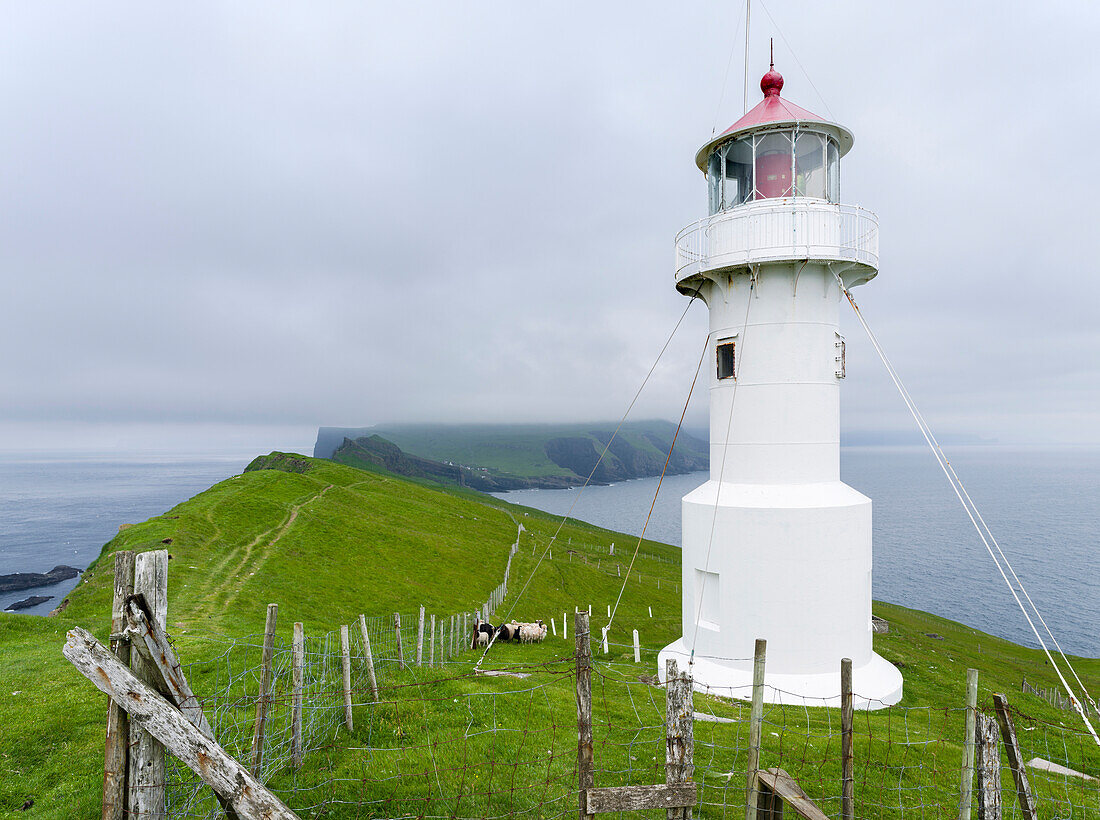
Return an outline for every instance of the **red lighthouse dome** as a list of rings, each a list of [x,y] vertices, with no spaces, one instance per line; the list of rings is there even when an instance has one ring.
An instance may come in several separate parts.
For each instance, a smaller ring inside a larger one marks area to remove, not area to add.
[[[696,164],[708,177],[709,213],[715,214],[753,201],[799,197],[839,202],[839,159],[852,148],[853,139],[850,131],[788,101],[781,96],[785,80],[772,63],[759,82],[763,99],[730,127],[704,145],[696,154]]]
[[[782,75],[774,70],[774,63],[772,63],[768,71],[762,78],[760,82],[760,87],[765,97],[774,96],[779,96],[784,83]]]
[[[852,133],[844,127],[832,122],[785,99],[780,95],[785,83],[781,73],[775,70],[773,63],[761,79],[760,86],[764,99],[728,128],[703,146],[696,154],[696,165],[705,173],[707,169],[708,158],[717,147],[733,139],[754,131],[783,126],[813,125],[817,129],[833,137],[838,145],[840,157],[849,152],[854,142]]]

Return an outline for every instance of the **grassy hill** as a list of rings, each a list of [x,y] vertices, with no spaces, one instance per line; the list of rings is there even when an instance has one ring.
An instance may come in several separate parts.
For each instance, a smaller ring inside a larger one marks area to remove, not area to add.
[[[436,461],[483,471],[492,476],[526,479],[566,479],[567,483],[578,484],[587,478],[616,428],[616,423],[588,423],[584,424],[524,425],[382,425],[376,428],[320,428],[314,455],[329,459],[340,450],[345,438],[352,440],[378,436],[394,444],[406,453]],[[596,472],[593,480],[602,483],[660,474],[677,426],[665,420],[624,423]],[[682,473],[706,468],[709,456],[707,444],[681,430],[669,467],[670,474]],[[554,486],[561,486],[561,480],[548,482]]]
[[[637,539],[576,522],[563,527],[551,559],[537,562],[560,520],[470,491],[289,454],[273,454],[254,461],[250,469],[115,537],[87,572],[58,617],[0,616],[0,699],[5,715],[0,743],[0,816],[90,817],[98,814],[105,699],[59,655],[66,630],[80,624],[105,642],[108,636],[113,551],[167,548],[170,554],[168,627],[184,662],[216,661],[226,644],[262,632],[266,603],[280,603],[278,641],[287,643],[295,620],[315,636],[367,616],[414,611],[420,604],[438,613],[475,609],[501,580],[511,544],[519,537],[508,598],[499,612],[524,620],[545,619],[592,604],[594,633],[606,621],[604,607],[615,602],[623,583],[614,569]],[[298,807],[320,805],[303,816],[394,816],[401,813],[494,814],[503,809],[486,804],[426,805],[435,793],[451,793],[460,777],[512,777],[512,806],[530,805],[522,780],[537,770],[537,782],[565,788],[575,761],[569,643],[550,639],[542,645],[498,647],[489,665],[525,664],[552,682],[543,688],[515,678],[469,678],[469,662],[434,672],[438,685],[428,700],[378,707],[356,706],[356,732],[338,732],[297,774],[279,773],[273,785],[289,789],[300,783],[326,783],[328,807],[304,796]],[[939,803],[949,802],[959,753],[958,707],[964,702],[965,668],[980,669],[982,700],[1002,690],[1039,722],[1070,725],[1077,719],[1019,691],[1021,677],[1046,688],[1056,682],[1039,653],[930,615],[876,603],[875,613],[890,620],[891,632],[875,637],[876,651],[905,669],[905,706],[924,711],[888,711],[860,719],[868,736],[900,739],[885,752],[859,744],[863,799],[872,800],[875,773],[898,763],[898,754],[915,755],[912,737],[939,732],[939,760],[902,764],[899,777],[929,776]],[[626,731],[625,740],[598,747],[602,778],[652,783],[658,764],[635,759],[658,692],[637,679],[655,671],[656,650],[680,634],[679,550],[646,541],[622,598],[609,655],[598,657],[598,710],[605,739]],[[811,740],[792,750],[786,728],[802,722],[814,736],[835,737],[835,710],[768,710],[767,761],[811,763],[820,777],[831,777],[835,753],[816,765]],[[741,724],[698,724],[696,741],[712,751],[710,765],[736,767]],[[428,674],[421,670],[387,677],[398,693],[415,691]],[[700,695],[696,707],[737,719],[741,706]],[[424,735],[463,755],[479,754],[479,759],[429,759]],[[1100,680],[1100,660],[1082,660],[1078,668],[1094,692]],[[1072,759],[1091,774],[1100,774],[1100,756],[1086,749]],[[634,666],[629,635],[637,627],[644,647],[642,666]],[[519,764],[535,743],[545,744],[542,767]],[[737,781],[726,779],[727,799],[737,798]],[[409,776],[434,769],[437,782]],[[201,699],[208,679],[192,679]],[[17,810],[30,798],[35,804],[26,814]],[[391,771],[398,780],[373,780]],[[892,800],[896,784],[880,792]]]

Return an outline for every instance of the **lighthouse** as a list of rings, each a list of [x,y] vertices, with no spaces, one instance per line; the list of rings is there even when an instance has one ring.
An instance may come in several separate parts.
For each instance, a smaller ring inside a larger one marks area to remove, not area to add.
[[[763,99],[731,127],[704,145],[694,157],[708,185],[708,216],[684,228],[676,237],[676,287],[682,294],[699,298],[709,307],[709,346],[705,364],[710,390],[710,479],[682,499],[682,637],[660,652],[659,673],[663,676],[667,657],[690,669],[697,689],[734,697],[750,696],[755,638],[767,639],[765,700],[823,705],[840,697],[840,659],[851,658],[856,708],[875,709],[898,702],[902,694],[901,672],[871,649],[872,501],[839,479],[839,394],[847,374],[844,338],[838,325],[843,289],[871,281],[878,269],[878,226],[875,214],[841,200],[840,161],[854,145],[851,132],[782,98],[783,78],[772,66],[760,82]]]

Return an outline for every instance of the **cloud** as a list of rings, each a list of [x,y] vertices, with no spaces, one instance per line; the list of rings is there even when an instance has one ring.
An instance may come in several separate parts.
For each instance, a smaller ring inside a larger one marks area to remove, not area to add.
[[[393,419],[452,420],[614,419],[625,409],[686,304],[672,287],[672,237],[705,210],[705,183],[692,162],[696,148],[741,113],[739,8],[723,5],[616,4],[568,7],[320,4],[303,9],[197,3],[172,11],[133,4],[85,11],[45,3],[12,9],[0,40],[0,94],[10,125],[0,133],[0,267],[1,423],[71,425],[90,423],[244,425],[362,424]],[[883,272],[856,295],[933,425],[1017,440],[1095,440],[1100,379],[1096,365],[1098,286],[1089,249],[1093,218],[1090,160],[1098,113],[1091,103],[1098,13],[1078,6],[1024,7],[849,3],[821,8],[774,0],[753,21],[750,94],[774,35],[777,66],[786,76],[785,96],[851,126],[857,145],[843,164],[843,197],[880,213]],[[845,425],[876,430],[906,427],[904,411],[849,315],[850,374],[844,386]],[[699,305],[691,311],[638,407],[647,416],[678,417],[707,325]],[[688,415],[698,425],[705,416],[705,398]]]

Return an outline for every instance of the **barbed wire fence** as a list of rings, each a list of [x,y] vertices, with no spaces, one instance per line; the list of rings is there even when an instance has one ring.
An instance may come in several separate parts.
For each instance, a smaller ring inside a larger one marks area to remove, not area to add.
[[[339,630],[306,638],[302,682],[302,766],[293,767],[293,669],[291,644],[275,645],[260,779],[302,817],[327,816],[554,818],[577,813],[577,746],[573,647],[562,641],[560,656],[539,663],[517,664],[525,649],[510,646],[503,663],[479,675],[467,633],[449,632],[450,617],[436,617],[437,630],[418,667],[408,647],[415,646],[419,613],[401,617],[402,664],[392,616],[365,618],[378,686],[375,700],[361,638],[351,630],[353,732],[346,727]],[[854,728],[856,805],[859,818],[958,818],[960,769],[967,709],[959,707],[897,707],[856,713]],[[609,641],[606,652],[595,639],[592,676],[595,777],[598,786],[643,785],[663,780],[665,761],[665,690],[654,674],[657,648],[643,647],[635,664],[634,644]],[[760,734],[760,768],[783,768],[828,816],[839,817],[841,806],[841,721],[835,701],[765,704]],[[1013,707],[1012,715],[1041,817],[1100,819],[1100,780],[1100,755],[1088,734]],[[750,688],[695,692],[694,783],[698,790],[697,817],[744,818],[750,742]],[[217,641],[209,659],[186,665],[187,674],[223,747],[243,762],[250,761],[263,652],[263,635],[234,641]],[[191,771],[173,762],[168,773],[169,817],[221,817],[219,804]],[[1002,776],[1003,817],[1023,820],[1006,763]]]

